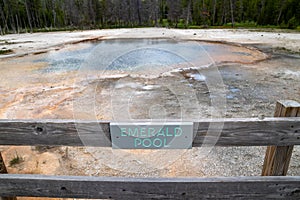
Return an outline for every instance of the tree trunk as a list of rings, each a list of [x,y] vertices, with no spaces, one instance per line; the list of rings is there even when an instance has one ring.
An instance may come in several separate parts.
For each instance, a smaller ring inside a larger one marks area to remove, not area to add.
[[[18,33],[17,32],[16,29],[16,27],[15,23],[16,25],[14,17],[11,13],[10,18],[11,27],[12,29],[14,34]]]
[[[18,19],[18,15],[16,15],[16,19],[17,27],[16,26],[17,30],[18,35],[20,32],[19,22]]]
[[[138,24],[140,27],[142,23],[141,22],[140,6],[140,0],[136,0],[136,6],[138,18]]]
[[[158,0],[155,1],[155,4],[154,9],[155,9],[154,13],[155,11],[154,15],[155,27],[159,26],[158,25],[158,19],[159,7],[158,3],[159,5]]]
[[[165,4],[164,0],[160,0],[160,13],[161,11],[160,15],[162,16],[160,16],[161,22],[165,17]]]
[[[189,24],[190,18],[191,11],[190,13],[191,7],[191,0],[188,0],[187,12],[186,17],[186,25],[185,25],[187,29]]]
[[[51,3],[51,9],[53,20],[52,22],[51,20],[51,30],[53,26],[55,29],[56,25],[56,16],[55,5],[56,7],[55,3],[57,2],[53,1]]]
[[[24,28],[26,33],[28,33],[27,28],[26,19],[24,18],[22,18],[23,26],[24,24],[23,28]]]
[[[29,3],[30,6],[29,9],[30,12],[29,13],[31,17],[33,28],[36,28],[37,26],[35,13],[35,9],[33,5],[32,7],[32,3],[34,2]]]
[[[89,1],[89,6],[90,18],[91,22],[89,23],[92,24],[94,27],[96,24],[96,16],[95,9],[97,8],[95,8],[92,0]]]
[[[281,24],[279,22],[282,15],[283,8],[285,3],[286,3],[286,0],[282,0],[280,5],[280,9],[279,14],[277,20],[277,25]]]
[[[206,1],[202,0],[202,15],[201,13],[204,23],[204,25],[208,25],[207,22],[207,17],[208,17],[206,13],[207,11],[206,7],[205,2]]]
[[[27,0],[25,0],[25,4],[26,10],[28,21],[30,27],[30,31],[32,34],[33,30],[31,19],[30,12],[28,7]]]
[[[223,9],[222,16],[222,23],[223,25],[227,23],[227,15],[226,4],[226,0],[223,0],[223,6],[222,4]]]
[[[233,29],[234,25],[234,18],[233,5],[232,0],[230,0],[230,4],[231,14],[231,19],[232,25],[231,25]]]
[[[216,10],[216,3],[217,5],[216,0],[214,0],[213,3],[213,17],[212,21],[213,19],[212,23],[213,27],[215,24]]]
[[[9,19],[9,23],[10,27],[13,31],[13,33],[16,33],[16,27],[15,23],[16,24],[15,22],[14,15],[13,15],[11,2],[8,1],[7,5],[8,7],[8,11],[7,16]]]
[[[47,28],[47,21],[45,13],[46,9],[46,2],[44,1],[42,1],[42,8],[43,12],[42,10],[43,14],[42,12],[43,18],[43,24],[44,28]]]
[[[243,0],[239,0],[239,4],[238,17],[239,17],[238,21],[242,22],[246,21],[244,19],[244,12],[243,14],[244,9]]]
[[[261,0],[261,9],[259,14],[258,23],[263,24],[264,24],[264,16],[265,4],[265,0]]]
[[[4,26],[2,31],[1,31],[4,35],[8,29],[8,26],[7,21],[5,17],[4,12],[1,8],[0,10],[0,13],[2,21],[3,21],[3,26]],[[5,1],[3,1],[4,6],[5,8]]]

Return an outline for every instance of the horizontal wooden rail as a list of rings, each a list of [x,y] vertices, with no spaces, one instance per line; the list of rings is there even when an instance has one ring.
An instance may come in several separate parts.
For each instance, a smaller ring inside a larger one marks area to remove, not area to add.
[[[284,146],[287,145],[300,145],[300,118],[287,117],[289,118],[266,118],[262,120],[254,118],[241,118],[219,119],[206,119],[194,123],[194,138],[193,147],[200,147],[206,138],[206,144],[213,143],[217,140],[216,146],[255,146],[278,145]],[[82,146],[86,145],[90,146],[111,147],[110,131],[109,126],[109,122],[105,121],[82,121],[62,120],[0,120],[0,145],[39,145],[62,146]],[[221,131],[220,138],[215,138],[206,134],[209,126],[211,132],[216,132]],[[92,144],[83,144],[82,139],[89,139],[93,142],[94,138],[98,139]],[[80,127],[80,136],[76,128]],[[221,127],[221,130],[217,130]]]
[[[300,199],[300,177],[228,177],[206,178],[125,178],[103,177],[55,176],[33,175],[22,175],[4,174],[0,176],[0,196],[21,196],[44,197],[69,198],[93,198],[116,199],[204,199],[210,198],[215,199],[231,199],[236,198],[243,199],[275,199],[279,198],[296,199]]]

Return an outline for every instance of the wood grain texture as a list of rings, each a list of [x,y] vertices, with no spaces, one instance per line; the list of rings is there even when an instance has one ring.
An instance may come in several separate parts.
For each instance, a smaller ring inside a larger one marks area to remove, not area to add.
[[[226,146],[255,146],[278,145],[284,146],[291,145],[300,145],[300,118],[265,118],[263,121],[255,118],[235,118],[231,119],[206,119],[194,123],[194,138],[193,147],[200,147],[205,139],[207,145]],[[58,146],[88,146],[111,147],[111,143],[109,126],[109,122],[102,121],[98,122],[88,121],[79,121],[75,122],[70,120],[41,120],[37,121],[31,120],[26,121],[18,120],[0,120],[0,145],[26,145],[37,146],[41,145]],[[221,131],[221,135],[215,134]],[[209,129],[209,135],[207,133]]]
[[[194,147],[198,147],[202,145],[205,138],[207,145],[213,144],[217,141],[216,146],[254,146],[279,145],[288,145],[292,144],[296,145],[299,144],[300,136],[299,131],[300,127],[299,118],[294,118],[290,122],[288,118],[278,119],[278,121],[274,118],[267,118],[263,120],[253,119],[225,119],[224,121],[216,122],[218,121],[209,122],[205,124],[204,122],[194,123],[194,128],[197,129],[193,144]],[[221,128],[221,134],[219,137],[214,135],[214,132],[218,132],[218,128]],[[210,134],[208,135],[206,134],[208,129],[209,124],[210,126]]]
[[[294,146],[292,145],[288,145],[290,146],[268,146],[266,152],[262,173],[262,176],[285,176],[287,173]],[[276,105],[274,117],[296,117],[299,115],[300,111],[300,105],[298,102],[289,100],[287,101],[278,101]],[[295,130],[295,132],[300,132],[297,130]]]
[[[17,120],[0,120],[0,145],[36,145],[63,146],[61,145],[70,146],[82,146],[86,145],[84,141],[90,146],[111,147],[110,135],[109,130],[109,122],[98,122],[84,121],[76,122],[69,120],[36,120],[38,121],[30,120],[25,121]]]
[[[116,199],[209,199],[207,198],[216,199],[232,199],[236,198],[241,199],[264,199],[268,198],[273,199],[279,198],[300,199],[300,177],[248,177],[206,178],[125,178],[99,177],[85,177],[30,175],[12,175],[6,174],[0,176],[0,195],[14,195],[21,196],[44,197],[71,198],[93,198]]]

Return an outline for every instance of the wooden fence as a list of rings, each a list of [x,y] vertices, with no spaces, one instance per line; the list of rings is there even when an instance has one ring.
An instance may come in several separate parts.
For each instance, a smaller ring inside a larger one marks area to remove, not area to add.
[[[275,199],[279,198],[294,199],[300,199],[300,176],[285,176],[287,171],[292,153],[293,145],[300,145],[300,104],[293,101],[282,101],[277,104],[274,118],[256,119],[251,118],[235,119],[224,119],[202,120],[194,123],[194,136],[193,147],[200,147],[203,142],[210,123],[224,123],[223,130],[215,146],[269,146],[266,153],[262,176],[252,177],[227,177],[205,178],[137,178],[103,177],[61,176],[54,176],[19,174],[0,174],[0,196],[9,197],[19,196],[42,197],[77,198],[120,199],[215,199],[223,198],[228,199]],[[64,120],[0,120],[0,145],[34,145],[69,146],[84,146],[78,135],[74,121]],[[80,134],[91,136],[100,133],[94,127],[100,125],[103,131],[101,132],[103,140],[98,146],[111,147],[110,135],[109,122],[81,121],[75,121],[86,131]]]

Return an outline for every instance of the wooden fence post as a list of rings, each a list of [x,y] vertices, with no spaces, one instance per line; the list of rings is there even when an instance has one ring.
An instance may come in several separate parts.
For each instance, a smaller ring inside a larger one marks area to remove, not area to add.
[[[262,176],[285,176],[287,173],[293,149],[294,146],[268,146],[266,152],[262,173]],[[298,102],[289,100],[284,100],[286,101],[278,101],[276,105],[274,117],[300,117],[300,105]]]
[[[6,174],[7,172],[6,165],[5,167],[4,161],[2,157],[1,150],[0,153],[0,174]],[[16,200],[16,197],[0,197],[0,200]]]

